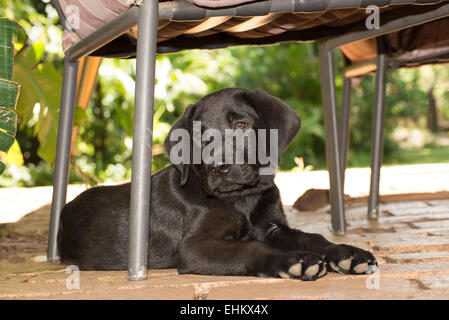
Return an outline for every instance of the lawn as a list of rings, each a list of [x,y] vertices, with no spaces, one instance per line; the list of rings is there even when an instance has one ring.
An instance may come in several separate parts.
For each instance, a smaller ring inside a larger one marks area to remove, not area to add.
[[[428,163],[449,163],[449,146],[441,146],[432,145],[417,149],[400,149],[395,153],[391,155],[389,160],[385,161],[385,165],[411,164]]]
[[[405,149],[399,148],[390,154],[389,157],[384,159],[383,166],[405,165],[416,164],[443,163],[449,163],[449,146],[436,145],[427,145],[420,149]],[[361,167],[361,168],[370,166],[370,154],[366,153],[358,153],[354,151],[350,151],[348,158],[350,167],[354,168]],[[326,167],[315,168],[317,169],[326,170]]]

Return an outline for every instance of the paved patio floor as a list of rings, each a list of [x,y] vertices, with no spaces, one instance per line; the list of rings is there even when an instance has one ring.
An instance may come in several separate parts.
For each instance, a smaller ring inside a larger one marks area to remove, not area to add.
[[[7,237],[0,235],[0,299],[223,299],[449,299],[449,199],[443,200],[386,203],[381,205],[381,215],[378,222],[366,221],[366,206],[347,208],[348,233],[344,236],[335,236],[330,229],[330,217],[326,208],[312,212],[300,212],[288,205],[285,206],[290,225],[306,231],[321,233],[331,241],[359,246],[371,251],[377,257],[379,264],[379,273],[358,276],[330,273],[325,277],[314,282],[270,278],[205,276],[195,275],[178,275],[175,269],[149,271],[148,280],[133,282],[126,281],[127,271],[111,272],[92,272],[80,271],[78,290],[74,281],[74,273],[66,273],[66,266],[45,262],[45,255],[49,216],[48,194],[51,188],[32,188],[16,192],[22,200],[39,198],[44,205],[16,222],[7,225]],[[304,173],[284,174],[277,180],[285,202],[290,205],[307,187],[323,188],[327,186],[315,171],[308,176]],[[416,176],[416,167],[411,171],[391,170],[415,181],[413,192],[449,190],[449,166],[438,168],[440,174],[432,174],[426,166],[422,176]],[[354,190],[350,195],[362,195],[367,188],[356,187],[355,177],[360,178],[361,172],[349,172],[348,182]],[[403,193],[407,187],[403,179],[391,179],[390,185],[384,183],[384,189],[396,185],[398,193]],[[303,182],[294,197],[292,185],[299,177]],[[76,185],[70,191],[72,196],[84,189]],[[0,198],[12,190],[0,189]],[[431,180],[426,188],[426,176],[432,176],[434,184]]]

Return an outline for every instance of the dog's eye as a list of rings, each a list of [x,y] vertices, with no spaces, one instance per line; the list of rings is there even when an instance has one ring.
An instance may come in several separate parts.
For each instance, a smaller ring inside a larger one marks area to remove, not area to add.
[[[231,165],[223,164],[221,165],[219,165],[218,168],[221,172],[227,172],[229,170],[230,166]]]
[[[222,165],[218,165],[210,167],[210,169],[209,169],[211,173],[218,173],[216,172],[224,173],[228,172],[230,168],[230,165],[224,164],[220,164]]]
[[[248,127],[248,123],[247,123],[243,121],[237,121],[234,125],[234,129],[242,129],[242,130]]]

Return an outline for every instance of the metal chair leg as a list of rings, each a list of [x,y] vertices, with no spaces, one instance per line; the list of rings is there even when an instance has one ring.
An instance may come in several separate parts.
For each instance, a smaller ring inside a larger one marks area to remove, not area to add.
[[[72,133],[75,105],[75,100],[77,85],[78,63],[71,63],[66,58],[64,68],[63,83],[59,121],[58,129],[57,148],[56,152],[53,191],[51,210],[51,215],[48,242],[47,257],[47,261],[54,261],[59,259],[57,248],[57,236],[59,228],[60,217],[61,211],[66,201],[67,188],[69,171],[70,154]]]
[[[376,79],[375,99],[372,134],[371,159],[371,173],[370,192],[368,202],[368,219],[377,219],[379,211],[379,195],[380,175],[380,171],[383,155],[383,132],[384,122],[386,86],[386,54],[382,53],[378,55]]]
[[[344,198],[342,186],[341,163],[340,149],[338,127],[337,107],[335,83],[334,64],[332,50],[326,47],[325,43],[321,43],[319,48],[322,89],[322,97],[325,133],[326,137],[326,156],[329,173],[330,183],[330,198],[332,221],[332,225],[335,233],[342,235],[346,232],[344,205]]]
[[[352,82],[352,78],[344,78],[343,87],[343,95],[341,113],[342,111],[341,118],[341,133],[340,137],[341,141],[341,170],[342,188],[344,193],[345,176],[345,172],[347,163],[347,159],[349,146],[349,122],[350,116],[351,96]]]
[[[149,225],[151,189],[152,147],[155,74],[155,63],[157,44],[156,40],[158,21],[158,1],[145,1],[139,10],[136,76],[136,84],[133,137],[132,175],[131,192],[131,212],[129,226],[129,235],[128,280],[142,280],[147,278],[148,254]]]

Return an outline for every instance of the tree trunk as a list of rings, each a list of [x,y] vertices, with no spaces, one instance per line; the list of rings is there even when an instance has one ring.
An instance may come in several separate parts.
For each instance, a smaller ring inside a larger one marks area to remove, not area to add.
[[[427,92],[428,96],[428,100],[427,121],[427,126],[430,131],[434,133],[438,131],[439,130],[438,121],[438,116],[437,112],[436,101],[433,92],[434,87],[433,86]]]

